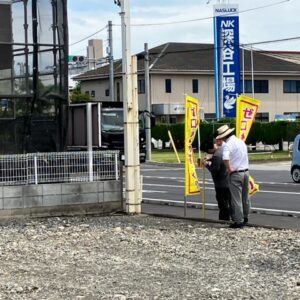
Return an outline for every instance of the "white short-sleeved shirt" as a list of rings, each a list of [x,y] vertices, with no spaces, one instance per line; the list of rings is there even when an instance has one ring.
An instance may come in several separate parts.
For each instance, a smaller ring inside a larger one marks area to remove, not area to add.
[[[240,139],[233,135],[226,140],[226,142],[223,146],[223,160],[229,160],[230,166],[234,171],[243,170],[248,169],[249,167],[248,153],[246,144]]]

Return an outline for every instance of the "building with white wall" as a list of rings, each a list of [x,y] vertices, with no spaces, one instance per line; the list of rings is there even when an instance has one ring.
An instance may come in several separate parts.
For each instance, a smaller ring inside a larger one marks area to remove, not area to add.
[[[152,110],[161,121],[174,123],[183,121],[184,115],[184,95],[188,94],[199,99],[204,110],[204,114],[207,119],[215,117],[214,70],[214,49],[212,44],[183,43],[167,43],[149,50],[150,62],[150,99]],[[296,113],[300,115],[300,65],[297,60],[299,53],[291,52],[287,60],[285,55],[278,56],[271,52],[253,52],[253,71],[251,67],[251,52],[244,49],[244,56],[241,52],[241,66],[245,66],[241,72],[242,86],[246,95],[262,100],[262,105],[256,118],[264,121],[273,120],[276,114]],[[81,81],[82,92],[90,94],[92,101],[110,101],[109,92],[109,65],[89,71],[74,78]],[[138,53],[138,77],[139,109],[143,111],[146,107],[145,98],[144,65],[144,53]],[[115,101],[122,101],[122,61],[118,60],[114,62],[115,94]],[[252,92],[252,71],[254,80],[254,92]]]

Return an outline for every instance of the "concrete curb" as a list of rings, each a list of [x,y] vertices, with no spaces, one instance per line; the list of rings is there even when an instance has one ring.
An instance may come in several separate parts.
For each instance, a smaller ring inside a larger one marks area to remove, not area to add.
[[[260,208],[254,208],[251,208],[251,213],[258,214],[264,214],[274,216],[281,216],[286,217],[299,218],[300,220],[300,213],[290,212],[279,210],[272,210]],[[155,200],[155,201],[148,200],[144,200],[141,202],[151,204],[155,203],[156,204],[174,206],[179,207],[183,207],[185,203],[181,202],[171,202]],[[202,208],[202,204],[192,203],[188,202],[187,207],[188,208]],[[206,204],[206,209],[209,210],[218,210],[218,209],[217,205],[212,205]]]
[[[145,215],[150,215],[148,216],[167,218],[172,219],[187,220],[196,222],[200,222],[208,224],[217,224],[228,225],[232,223],[228,221],[226,221],[216,220],[207,218],[191,217],[185,217],[174,215],[161,214],[153,213],[142,213]],[[243,227],[263,228],[267,229],[282,230],[286,230],[285,228],[269,225],[264,225],[252,224],[250,223],[246,225]],[[300,231],[298,230],[296,229],[296,231]]]

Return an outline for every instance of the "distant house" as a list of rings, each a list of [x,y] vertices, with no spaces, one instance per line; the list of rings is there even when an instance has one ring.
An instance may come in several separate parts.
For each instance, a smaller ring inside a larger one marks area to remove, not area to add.
[[[210,44],[182,43],[167,43],[149,50],[150,56],[150,99],[153,111],[161,122],[168,122],[173,123],[182,122],[184,117],[184,95],[188,94],[199,99],[204,110],[204,117],[207,119],[215,117],[214,70],[214,46]],[[254,97],[263,101],[256,119],[264,121],[274,120],[275,114],[295,113],[300,116],[300,68],[299,59],[300,53],[290,52],[288,56],[278,52],[261,52],[253,51]],[[93,101],[109,101],[109,65],[90,71],[73,78],[81,81],[82,93],[89,93]],[[247,96],[253,96],[252,89],[251,52],[247,50],[241,50],[241,64],[245,70],[241,70],[242,88]],[[144,64],[144,53],[138,53],[138,79],[139,109],[142,110],[146,108],[145,97]],[[122,61],[118,60],[114,62],[115,92],[115,101],[122,101]]]

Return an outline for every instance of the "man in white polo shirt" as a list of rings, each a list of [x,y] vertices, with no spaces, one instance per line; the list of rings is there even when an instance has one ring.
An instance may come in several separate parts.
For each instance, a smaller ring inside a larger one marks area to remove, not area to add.
[[[238,138],[233,134],[234,128],[229,128],[228,125],[224,125],[217,129],[218,134],[217,139],[221,139],[225,142],[223,146],[223,160],[227,170],[229,174],[229,186],[231,194],[232,216],[234,223],[229,226],[232,228],[241,228],[248,223],[248,217],[250,209],[250,204],[248,195],[249,183],[249,163],[247,147],[244,141]]]

